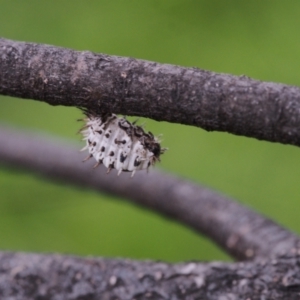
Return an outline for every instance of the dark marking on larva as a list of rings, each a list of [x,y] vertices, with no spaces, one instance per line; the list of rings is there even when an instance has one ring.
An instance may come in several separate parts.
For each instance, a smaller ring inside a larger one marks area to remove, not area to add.
[[[124,139],[123,141],[119,140],[116,138],[115,138],[114,142],[116,142],[114,143],[118,145],[122,143],[123,145],[124,143]],[[125,142],[126,142],[126,141],[125,140]]]
[[[111,151],[109,154],[110,156],[114,156],[114,151]]]
[[[101,148],[101,152],[104,152],[105,151],[105,147],[103,145]]]
[[[88,144],[91,145],[91,143],[92,143],[90,139],[88,139]]]
[[[134,166],[137,167],[141,164],[141,161],[138,160],[138,158],[137,156],[134,162]]]
[[[128,155],[123,155],[123,153],[121,153],[120,158],[120,162],[122,163],[126,160],[127,156]]]
[[[95,132],[99,133],[101,135],[103,131],[101,130]]]
[[[94,141],[92,145],[95,146],[98,144],[95,142]]]
[[[110,136],[109,133],[105,134],[106,139],[107,138],[111,137]]]
[[[130,129],[131,124],[126,120],[123,119],[119,121],[118,124],[120,128],[126,131],[129,127]]]
[[[104,122],[102,123],[105,123],[103,128],[105,129],[103,130],[106,130],[111,122],[117,118],[117,116],[115,115],[110,115],[112,116],[107,115],[109,116],[103,118],[103,120]]]
[[[153,138],[154,140],[154,136],[153,133],[149,131],[148,134],[152,140]]]
[[[135,136],[139,138],[143,136],[145,133],[143,129],[141,128],[143,127],[137,126],[135,127],[134,128],[134,132]]]

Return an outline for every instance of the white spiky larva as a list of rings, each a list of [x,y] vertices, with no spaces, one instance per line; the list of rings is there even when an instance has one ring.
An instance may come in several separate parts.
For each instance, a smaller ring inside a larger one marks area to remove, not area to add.
[[[86,140],[86,145],[82,150],[88,149],[89,155],[86,160],[92,157],[97,161],[95,168],[102,163],[107,169],[107,173],[114,168],[118,171],[118,176],[123,171],[132,172],[132,177],[136,171],[148,169],[155,164],[155,162],[160,160],[160,155],[164,153],[166,149],[161,147],[158,138],[154,137],[151,132],[146,133],[143,128],[132,123],[131,123],[123,117],[119,117],[114,114],[108,114],[101,116],[97,116],[87,113],[87,117],[83,120],[87,123],[80,131],[83,136],[83,140]]]

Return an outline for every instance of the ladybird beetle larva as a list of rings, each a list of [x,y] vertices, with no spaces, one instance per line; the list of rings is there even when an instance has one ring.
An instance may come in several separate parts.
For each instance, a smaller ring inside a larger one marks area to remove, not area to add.
[[[102,116],[94,115],[90,113],[86,113],[85,124],[80,130],[87,145],[81,150],[88,150],[89,155],[85,160],[94,157],[97,163],[94,167],[103,164],[107,169],[108,174],[113,167],[118,171],[118,175],[120,175],[122,171],[132,172],[132,177],[136,171],[148,169],[156,163],[156,161],[160,161],[160,155],[164,153],[166,149],[160,147],[160,141],[150,132],[146,133],[142,127],[135,125],[135,122],[131,123],[124,117],[119,117],[114,114],[106,114]]]

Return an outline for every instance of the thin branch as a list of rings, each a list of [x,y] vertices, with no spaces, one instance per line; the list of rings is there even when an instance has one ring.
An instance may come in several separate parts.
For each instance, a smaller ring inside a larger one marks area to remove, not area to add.
[[[278,259],[231,264],[221,263],[189,263],[172,265],[160,262],[150,262],[123,260],[112,260],[96,258],[90,258],[86,259],[75,257],[55,255],[46,255],[15,253],[0,253],[0,291],[1,299],[28,300],[38,299],[61,300],[84,300],[110,299],[161,300],[165,299],[184,300],[203,299],[212,300],[255,299],[294,300],[299,299],[300,265],[299,254],[287,255]]]
[[[86,108],[96,112],[103,110],[126,115],[144,116],[161,121],[167,121],[201,127],[209,131],[225,131],[254,138],[300,146],[300,88],[273,83],[254,80],[244,76],[239,77],[225,74],[219,74],[194,68],[187,68],[128,58],[98,54],[86,51],[81,52],[45,45],[12,41],[0,38],[0,94],[43,101],[53,105],[62,105]]]
[[[268,219],[235,202],[230,199],[208,189],[172,176],[153,170],[148,173],[142,172],[138,175],[130,179],[130,175],[125,173],[117,178],[114,170],[107,176],[105,168],[92,169],[93,162],[82,163],[83,157],[79,152],[77,147],[37,135],[27,134],[0,127],[0,162],[30,170],[56,180],[62,180],[78,187],[81,186],[123,197],[139,205],[149,208],[179,221],[206,235],[237,259],[251,259],[257,257],[267,257],[285,252],[298,247],[299,237]]]

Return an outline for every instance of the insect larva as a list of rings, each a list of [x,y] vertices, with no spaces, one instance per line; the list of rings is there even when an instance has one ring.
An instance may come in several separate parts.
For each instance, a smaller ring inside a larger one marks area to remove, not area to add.
[[[87,113],[87,116],[84,120],[86,123],[80,131],[83,135],[83,139],[86,141],[86,145],[82,150],[88,149],[89,155],[87,159],[94,157],[97,163],[96,162],[95,168],[102,163],[107,169],[107,173],[114,168],[118,171],[118,175],[123,171],[132,172],[132,176],[139,170],[149,169],[149,167],[154,165],[156,161],[160,161],[160,155],[164,153],[166,149],[160,147],[160,141],[150,132],[146,133],[142,127],[129,122],[125,117],[119,117],[114,114],[99,116]]]

